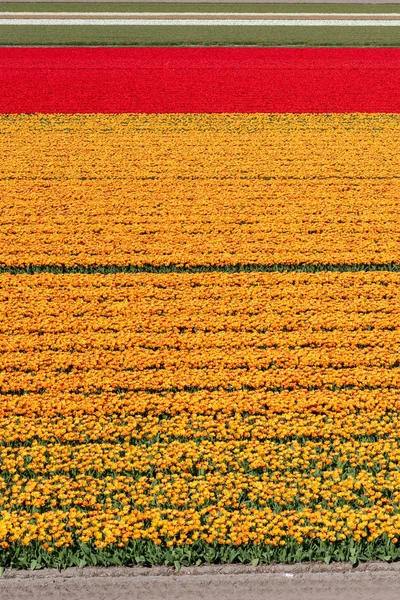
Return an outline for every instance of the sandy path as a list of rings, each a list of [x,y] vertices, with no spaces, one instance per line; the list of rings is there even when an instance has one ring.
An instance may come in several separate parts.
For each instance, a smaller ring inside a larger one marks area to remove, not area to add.
[[[0,26],[33,26],[129,26],[199,26],[203,27],[220,26],[262,26],[281,26],[300,27],[319,26],[326,27],[330,26],[359,27],[400,27],[400,18],[386,19],[339,19],[316,17],[318,18],[296,18],[288,19],[284,18],[276,19],[269,18],[265,19],[241,18],[202,18],[150,18],[146,17],[140,18],[110,18],[106,19],[98,18],[69,18],[65,16],[61,18],[35,18],[0,18]]]
[[[348,14],[342,13],[337,14],[323,13],[204,13],[104,13],[67,13],[25,12],[21,13],[9,12],[0,12],[0,18],[12,21],[18,18],[28,18],[32,20],[39,20],[46,19],[56,21],[77,18],[80,20],[90,21],[94,17],[101,20],[110,17],[116,20],[124,21],[129,20],[137,21],[150,19],[156,23],[159,20],[169,20],[174,21],[177,19],[185,21],[193,20],[193,16],[213,21],[216,20],[229,21],[234,17],[244,20],[265,21],[302,21],[305,17],[309,20],[320,20],[333,19],[336,21],[349,21],[347,20],[367,21],[379,19],[381,21],[398,21],[400,15],[384,13],[380,14],[374,13],[352,13]]]
[[[186,568],[179,573],[164,568],[142,569],[115,568],[107,569],[96,568],[70,569],[60,573],[54,570],[9,572],[0,581],[0,599],[5,600],[103,600],[215,600],[331,600],[397,600],[400,595],[400,569],[398,564],[374,563],[353,570],[350,565],[335,564],[325,567],[321,565],[278,565],[274,567],[255,568],[239,566]]]

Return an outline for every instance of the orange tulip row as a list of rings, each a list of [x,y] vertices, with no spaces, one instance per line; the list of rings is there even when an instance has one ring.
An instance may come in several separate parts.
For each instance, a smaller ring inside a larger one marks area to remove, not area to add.
[[[196,543],[285,545],[288,539],[375,540],[384,534],[395,541],[399,522],[399,380],[397,359],[399,344],[399,273],[247,273],[71,275],[0,275],[1,430],[0,465],[0,545],[40,543],[46,551],[71,546],[77,539],[101,549],[115,543],[121,548],[137,538],[168,546]]]
[[[398,224],[400,118],[394,115],[9,115],[0,117],[6,161],[1,168],[0,221],[0,547],[37,544],[49,552],[86,542],[100,549],[113,545],[123,548],[136,540],[169,546],[205,544],[285,546],[289,540],[374,541],[386,536],[396,544],[400,523],[399,467],[400,350],[400,232]],[[355,268],[349,272],[262,272],[262,266],[305,263]],[[161,272],[167,268],[218,265],[231,268],[241,264],[256,265],[259,272]],[[56,273],[55,266],[110,267],[110,274]],[[13,267],[47,267],[55,273],[13,274]],[[364,263],[394,263],[385,271],[355,271]],[[123,265],[159,269],[156,273],[120,273]]]
[[[398,226],[399,168],[398,145],[400,122],[399,115],[259,115],[9,115],[0,117],[3,153],[7,158],[0,173],[2,190],[0,198],[0,265],[199,265],[331,263],[400,263],[400,234]]]

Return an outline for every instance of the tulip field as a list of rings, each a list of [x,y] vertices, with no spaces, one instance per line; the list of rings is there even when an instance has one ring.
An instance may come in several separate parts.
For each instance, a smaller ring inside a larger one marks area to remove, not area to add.
[[[101,565],[186,565],[213,563],[394,560],[400,558],[400,131],[399,102],[400,50],[228,50],[170,50],[147,50],[145,68],[139,51],[91,50],[41,50],[0,49],[4,93],[0,99],[1,192],[0,197],[0,569]],[[299,92],[303,74],[308,83],[299,95],[285,93],[296,79]],[[230,64],[238,77],[220,83]],[[123,77],[110,67],[118,59]],[[81,59],[92,63],[85,76]]]

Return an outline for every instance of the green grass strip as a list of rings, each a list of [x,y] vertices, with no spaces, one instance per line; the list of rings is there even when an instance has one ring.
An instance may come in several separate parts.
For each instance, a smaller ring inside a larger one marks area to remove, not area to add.
[[[271,4],[233,3],[224,4],[200,3],[148,3],[144,2],[136,3],[120,3],[116,2],[98,3],[76,2],[67,3],[39,2],[32,3],[20,2],[0,2],[0,11],[9,12],[130,12],[202,12],[210,13],[217,12],[231,12],[244,13],[248,12],[265,13],[273,12],[292,13],[302,12],[313,13],[380,13],[400,13],[400,3],[386,4],[351,4],[347,3],[339,4],[308,4],[304,3],[292,4],[275,3]]]
[[[99,550],[92,544],[84,544],[77,540],[69,547],[54,548],[53,552],[45,551],[39,543],[31,543],[25,547],[22,543],[15,542],[8,548],[0,551],[0,569],[8,568],[33,569],[48,567],[59,568],[93,566],[171,565],[178,569],[184,565],[250,563],[254,565],[261,564],[318,561],[329,563],[333,561],[348,561],[354,565],[363,561],[380,560],[391,561],[400,559],[400,544],[395,544],[385,535],[371,542],[365,540],[355,541],[351,538],[334,542],[306,539],[300,544],[292,538],[287,538],[285,546],[273,546],[248,544],[243,546],[227,545],[198,541],[191,545],[184,545],[167,548],[165,543],[157,545],[147,540],[132,540],[122,549],[115,544]]]
[[[78,265],[74,266],[56,265],[48,265],[0,266],[0,273],[19,274],[51,273],[56,274],[104,274],[127,273],[208,273],[216,272],[229,273],[276,272],[304,272],[308,273],[331,272],[364,272],[368,271],[393,272],[400,272],[400,263],[388,263],[328,264],[319,263],[313,264],[289,264],[279,263],[270,265],[256,264],[205,265],[191,266],[182,266],[173,264],[156,266],[151,264],[139,265]]]
[[[238,26],[214,26],[210,27],[200,26],[106,26],[88,25],[56,26],[6,25],[0,27],[0,46],[116,46],[120,47],[149,46],[213,46],[308,47],[400,47],[400,27],[339,27],[306,27],[268,26],[264,27]]]

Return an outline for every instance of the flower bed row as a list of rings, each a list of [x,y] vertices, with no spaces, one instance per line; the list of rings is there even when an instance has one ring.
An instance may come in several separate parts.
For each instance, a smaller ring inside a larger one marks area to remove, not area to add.
[[[3,564],[21,565],[27,556],[41,564],[82,564],[123,562],[192,562],[198,560],[278,560],[285,548],[285,560],[343,556],[357,560],[372,553],[396,557],[399,520],[399,363],[399,274],[387,273],[138,274],[94,275],[1,275],[0,304],[2,313],[0,339],[1,364],[0,527]]]
[[[5,136],[2,142],[7,159],[2,168],[2,195],[0,199],[0,267],[34,265],[61,266],[132,266],[136,267],[262,265],[400,263],[398,148],[400,120],[398,115],[357,115],[20,115],[3,117],[0,123]]]

